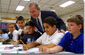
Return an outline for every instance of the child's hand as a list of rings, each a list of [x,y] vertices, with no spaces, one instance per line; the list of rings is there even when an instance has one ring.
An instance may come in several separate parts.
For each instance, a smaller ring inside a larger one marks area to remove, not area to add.
[[[49,53],[49,49],[46,47],[41,47],[43,48],[39,48],[40,53]]]
[[[13,42],[13,44],[14,46],[19,44],[19,41],[15,41],[17,42]]]
[[[23,47],[24,50],[28,50],[28,48],[26,44],[24,44]]]
[[[15,42],[13,42],[14,47],[16,45],[18,44]]]
[[[25,34],[29,31],[26,30],[24,30],[24,34]]]

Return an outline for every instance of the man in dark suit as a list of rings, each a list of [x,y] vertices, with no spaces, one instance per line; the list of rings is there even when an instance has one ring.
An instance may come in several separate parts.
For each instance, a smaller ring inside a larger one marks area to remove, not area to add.
[[[66,30],[66,28],[65,24],[61,18],[57,16],[55,12],[51,11],[40,10],[39,6],[37,5],[39,4],[32,2],[34,3],[30,3],[29,6],[29,11],[31,15],[31,19],[34,23],[35,22],[36,25],[39,31],[42,33],[44,32],[43,25],[42,25],[45,18],[51,16],[55,17],[58,23],[56,24],[58,29],[61,30],[61,29]]]

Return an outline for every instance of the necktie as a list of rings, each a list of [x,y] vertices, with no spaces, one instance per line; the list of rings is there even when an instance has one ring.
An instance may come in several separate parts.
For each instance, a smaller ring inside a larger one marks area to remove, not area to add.
[[[37,22],[37,26],[40,32],[43,32],[42,29],[41,25],[38,18],[36,20]]]

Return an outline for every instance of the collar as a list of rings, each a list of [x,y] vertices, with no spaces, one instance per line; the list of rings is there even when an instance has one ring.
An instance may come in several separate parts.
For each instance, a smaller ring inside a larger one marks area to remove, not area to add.
[[[72,38],[73,41],[79,41],[81,37],[82,39],[83,35],[82,37],[83,33],[81,32],[79,36],[78,36],[74,39]]]
[[[36,18],[39,18],[40,21],[41,17],[41,12],[40,12],[38,17]]]
[[[19,25],[17,24],[16,24],[19,29],[20,29]]]

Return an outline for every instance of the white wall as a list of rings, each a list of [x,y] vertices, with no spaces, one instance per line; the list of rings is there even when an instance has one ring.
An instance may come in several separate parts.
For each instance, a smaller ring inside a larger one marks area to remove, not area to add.
[[[66,22],[68,18],[72,15],[80,15],[84,17],[84,10],[82,10],[84,9],[73,12],[60,16],[66,24],[67,26],[67,22]]]

